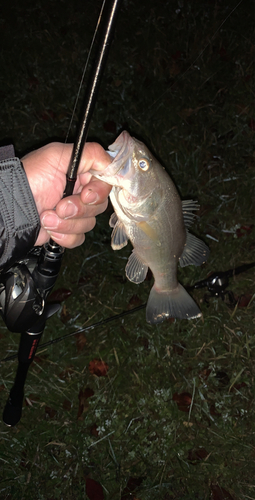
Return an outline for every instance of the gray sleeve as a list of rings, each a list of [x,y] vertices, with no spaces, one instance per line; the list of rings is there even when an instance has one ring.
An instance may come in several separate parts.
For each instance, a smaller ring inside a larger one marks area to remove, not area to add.
[[[32,193],[24,170],[21,161],[17,158],[5,158],[10,155],[11,151],[10,147],[0,148],[0,272],[5,271],[16,262],[24,258],[34,245],[40,229],[40,220]]]

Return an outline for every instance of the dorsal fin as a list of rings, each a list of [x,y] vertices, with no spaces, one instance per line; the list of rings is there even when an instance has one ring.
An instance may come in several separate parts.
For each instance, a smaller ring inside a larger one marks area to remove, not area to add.
[[[182,203],[182,207],[184,222],[186,228],[187,228],[192,224],[195,217],[195,214],[192,212],[199,209],[199,205],[197,201],[189,200],[183,200]]]

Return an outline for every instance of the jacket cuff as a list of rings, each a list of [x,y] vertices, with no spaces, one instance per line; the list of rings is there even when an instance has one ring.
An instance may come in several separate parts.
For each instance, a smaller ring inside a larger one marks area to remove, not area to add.
[[[14,150],[12,146],[8,146],[0,149],[0,272],[5,271],[15,263],[25,258],[34,245],[40,229],[40,219],[32,193],[21,161],[15,157],[9,157],[14,154]]]

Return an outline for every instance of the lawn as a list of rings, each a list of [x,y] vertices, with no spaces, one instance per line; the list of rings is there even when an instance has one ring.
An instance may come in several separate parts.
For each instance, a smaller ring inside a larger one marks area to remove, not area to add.
[[[61,341],[39,348],[27,379],[22,419],[16,427],[10,429],[0,422],[0,500],[158,500],[255,500],[255,461],[254,384],[255,368],[254,305],[254,269],[229,279],[229,288],[237,301],[234,307],[228,298],[209,297],[206,288],[190,291],[204,314],[199,320],[167,320],[158,326],[146,324],[144,308],[87,330],[88,326],[146,303],[153,281],[150,277],[140,285],[133,284],[125,278],[125,265],[132,246],[115,252],[111,249],[109,219],[113,209],[109,206],[81,247],[66,251],[55,291],[61,303],[60,312],[49,320],[40,344],[65,336]],[[182,198],[197,200],[201,206],[191,230],[207,243],[211,252],[207,264],[179,269],[179,281],[187,287],[217,271],[225,271],[254,261],[255,238],[254,215],[254,148],[255,126],[254,92],[254,4],[248,0],[200,0],[144,1],[124,0],[89,132],[89,140],[96,140],[106,148],[124,128],[145,143],[172,176]],[[0,64],[0,145],[13,142],[18,156],[53,140],[73,142],[79,121],[88,71],[77,101],[80,82],[102,1],[15,0],[6,4],[0,15],[1,37]],[[1,362],[0,396],[3,409],[14,380],[17,364],[15,359]],[[8,332],[2,320],[0,326],[1,360],[17,352],[20,335]]]

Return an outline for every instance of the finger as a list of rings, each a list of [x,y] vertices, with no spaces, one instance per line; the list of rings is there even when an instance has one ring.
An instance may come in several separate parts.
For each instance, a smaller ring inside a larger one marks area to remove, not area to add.
[[[45,229],[41,229],[39,233],[38,237],[35,243],[35,246],[41,246],[48,242],[51,238],[60,245],[66,248],[74,248],[80,245],[84,242],[85,238],[85,234],[84,233],[78,234],[77,233],[71,234],[64,234],[51,231],[46,231]],[[91,230],[94,227],[92,222],[91,226]]]
[[[78,234],[87,232],[93,229],[95,225],[96,221],[94,214],[88,215],[88,213],[86,217],[77,218],[73,217],[65,219],[60,219],[54,211],[52,213],[48,212],[42,216],[41,223],[42,227],[48,231],[51,232],[66,234],[70,234],[74,233]],[[94,207],[89,207],[90,210],[95,209]]]
[[[57,243],[63,247],[71,249],[81,245],[85,241],[85,237],[84,233],[80,234],[64,234],[56,233],[52,232],[51,234],[50,232],[50,237]]]
[[[48,242],[50,238],[49,234],[46,229],[41,228],[39,232],[38,237],[35,243],[35,246],[41,246]]]
[[[93,142],[86,142],[85,145],[82,156],[79,168],[79,173],[87,171],[91,169],[98,170],[103,170],[112,162],[112,158],[110,156],[103,148],[100,144]]]
[[[57,204],[56,209],[56,213],[59,217],[63,219],[68,217],[81,217],[89,215],[97,215],[105,209],[107,205],[107,198],[110,191],[112,187],[100,181],[94,182],[91,181],[89,184],[84,187],[80,194],[76,195],[72,195],[63,199]],[[90,206],[100,207],[93,210],[89,210]]]
[[[89,205],[94,204],[99,204],[105,201],[110,193],[112,186],[102,181],[97,179],[93,176],[91,180],[87,185],[85,185],[80,194],[82,202]]]

